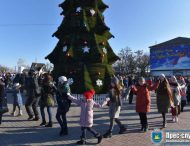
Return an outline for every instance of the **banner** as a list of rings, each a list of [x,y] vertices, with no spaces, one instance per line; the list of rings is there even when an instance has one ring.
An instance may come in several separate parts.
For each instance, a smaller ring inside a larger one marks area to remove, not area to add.
[[[190,69],[190,45],[178,45],[176,46],[166,47],[150,49],[150,64],[151,70],[171,70],[186,69]]]

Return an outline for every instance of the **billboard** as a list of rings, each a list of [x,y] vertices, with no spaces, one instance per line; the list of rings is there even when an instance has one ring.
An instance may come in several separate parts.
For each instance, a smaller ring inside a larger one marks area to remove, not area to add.
[[[155,48],[150,49],[150,64],[151,70],[171,70],[186,69],[190,69],[190,45],[174,45],[176,46],[166,47]]]

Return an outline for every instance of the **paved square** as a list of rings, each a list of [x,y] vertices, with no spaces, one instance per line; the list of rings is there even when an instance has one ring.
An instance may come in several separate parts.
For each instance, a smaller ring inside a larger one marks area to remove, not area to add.
[[[69,135],[65,137],[60,137],[59,134],[60,129],[58,124],[55,118],[56,108],[57,107],[53,108],[53,117],[54,124],[53,128],[47,128],[38,126],[42,121],[35,122],[31,121],[27,121],[28,117],[24,108],[24,115],[21,117],[11,117],[10,113],[12,109],[12,105],[11,105],[13,98],[8,94],[8,100],[9,104],[10,112],[3,116],[3,122],[0,128],[0,146],[14,146],[19,145],[17,146],[28,145],[36,146],[47,145],[45,146],[65,145],[74,146],[76,141],[79,140],[81,133],[79,124],[79,120],[80,108],[73,104],[68,114],[69,131]],[[114,132],[114,136],[110,139],[104,139],[100,145],[101,146],[146,146],[155,145],[151,141],[151,131],[156,128],[160,128],[162,125],[162,120],[161,115],[157,113],[157,108],[155,102],[155,98],[153,95],[152,98],[151,113],[148,114],[148,118],[150,129],[147,133],[140,133],[139,130],[140,129],[139,118],[135,110],[135,104],[130,105],[126,102],[123,106],[121,115],[121,119],[124,124],[127,125],[128,131],[126,134],[121,135],[117,134],[119,132],[119,128],[115,125]],[[108,107],[106,107],[102,109],[95,109],[94,116],[94,128],[104,134],[109,126]],[[168,127],[165,129],[181,129],[185,130],[190,129],[190,107],[189,105],[185,107],[185,111],[180,116],[179,123],[172,123],[170,113],[167,117],[168,123]],[[93,138],[91,134],[87,134],[89,139],[87,145],[96,145],[97,140]]]

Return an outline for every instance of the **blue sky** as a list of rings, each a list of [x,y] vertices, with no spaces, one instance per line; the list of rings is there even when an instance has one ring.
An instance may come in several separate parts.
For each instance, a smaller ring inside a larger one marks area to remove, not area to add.
[[[110,44],[116,53],[122,48],[128,46],[134,50],[143,49],[148,52],[148,47],[155,44],[155,42],[159,43],[179,36],[184,37],[190,37],[190,0],[105,0],[103,1],[111,7],[105,11],[105,19],[106,23],[111,29],[111,31],[115,38],[110,40]],[[61,10],[58,6],[64,0],[0,0],[0,64],[12,67],[16,66],[18,58],[22,58],[26,60],[28,64],[29,64],[37,58],[37,62],[45,62],[44,57],[50,53],[54,48],[58,40],[54,37],[53,39],[51,35],[56,31],[62,20],[62,16],[60,16]],[[36,24],[49,24],[47,25],[34,25]]]

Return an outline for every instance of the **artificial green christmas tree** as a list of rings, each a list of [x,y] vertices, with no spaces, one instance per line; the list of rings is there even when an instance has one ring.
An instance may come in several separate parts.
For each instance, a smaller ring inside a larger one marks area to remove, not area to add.
[[[50,60],[50,62],[54,64],[54,69],[52,73],[55,79],[63,75],[69,78],[73,79],[73,84],[71,85],[72,93],[80,94],[86,91],[93,89],[95,90],[97,94],[103,93],[107,92],[110,85],[111,79],[114,73],[112,68],[112,64],[119,59],[114,53],[111,47],[107,41],[114,36],[109,32],[109,29],[104,22],[104,17],[102,13],[108,6],[104,4],[102,0],[65,0],[62,4],[59,5],[64,11],[60,14],[65,16],[59,28],[53,35],[57,37],[59,41],[56,46],[52,53],[45,58]]]

